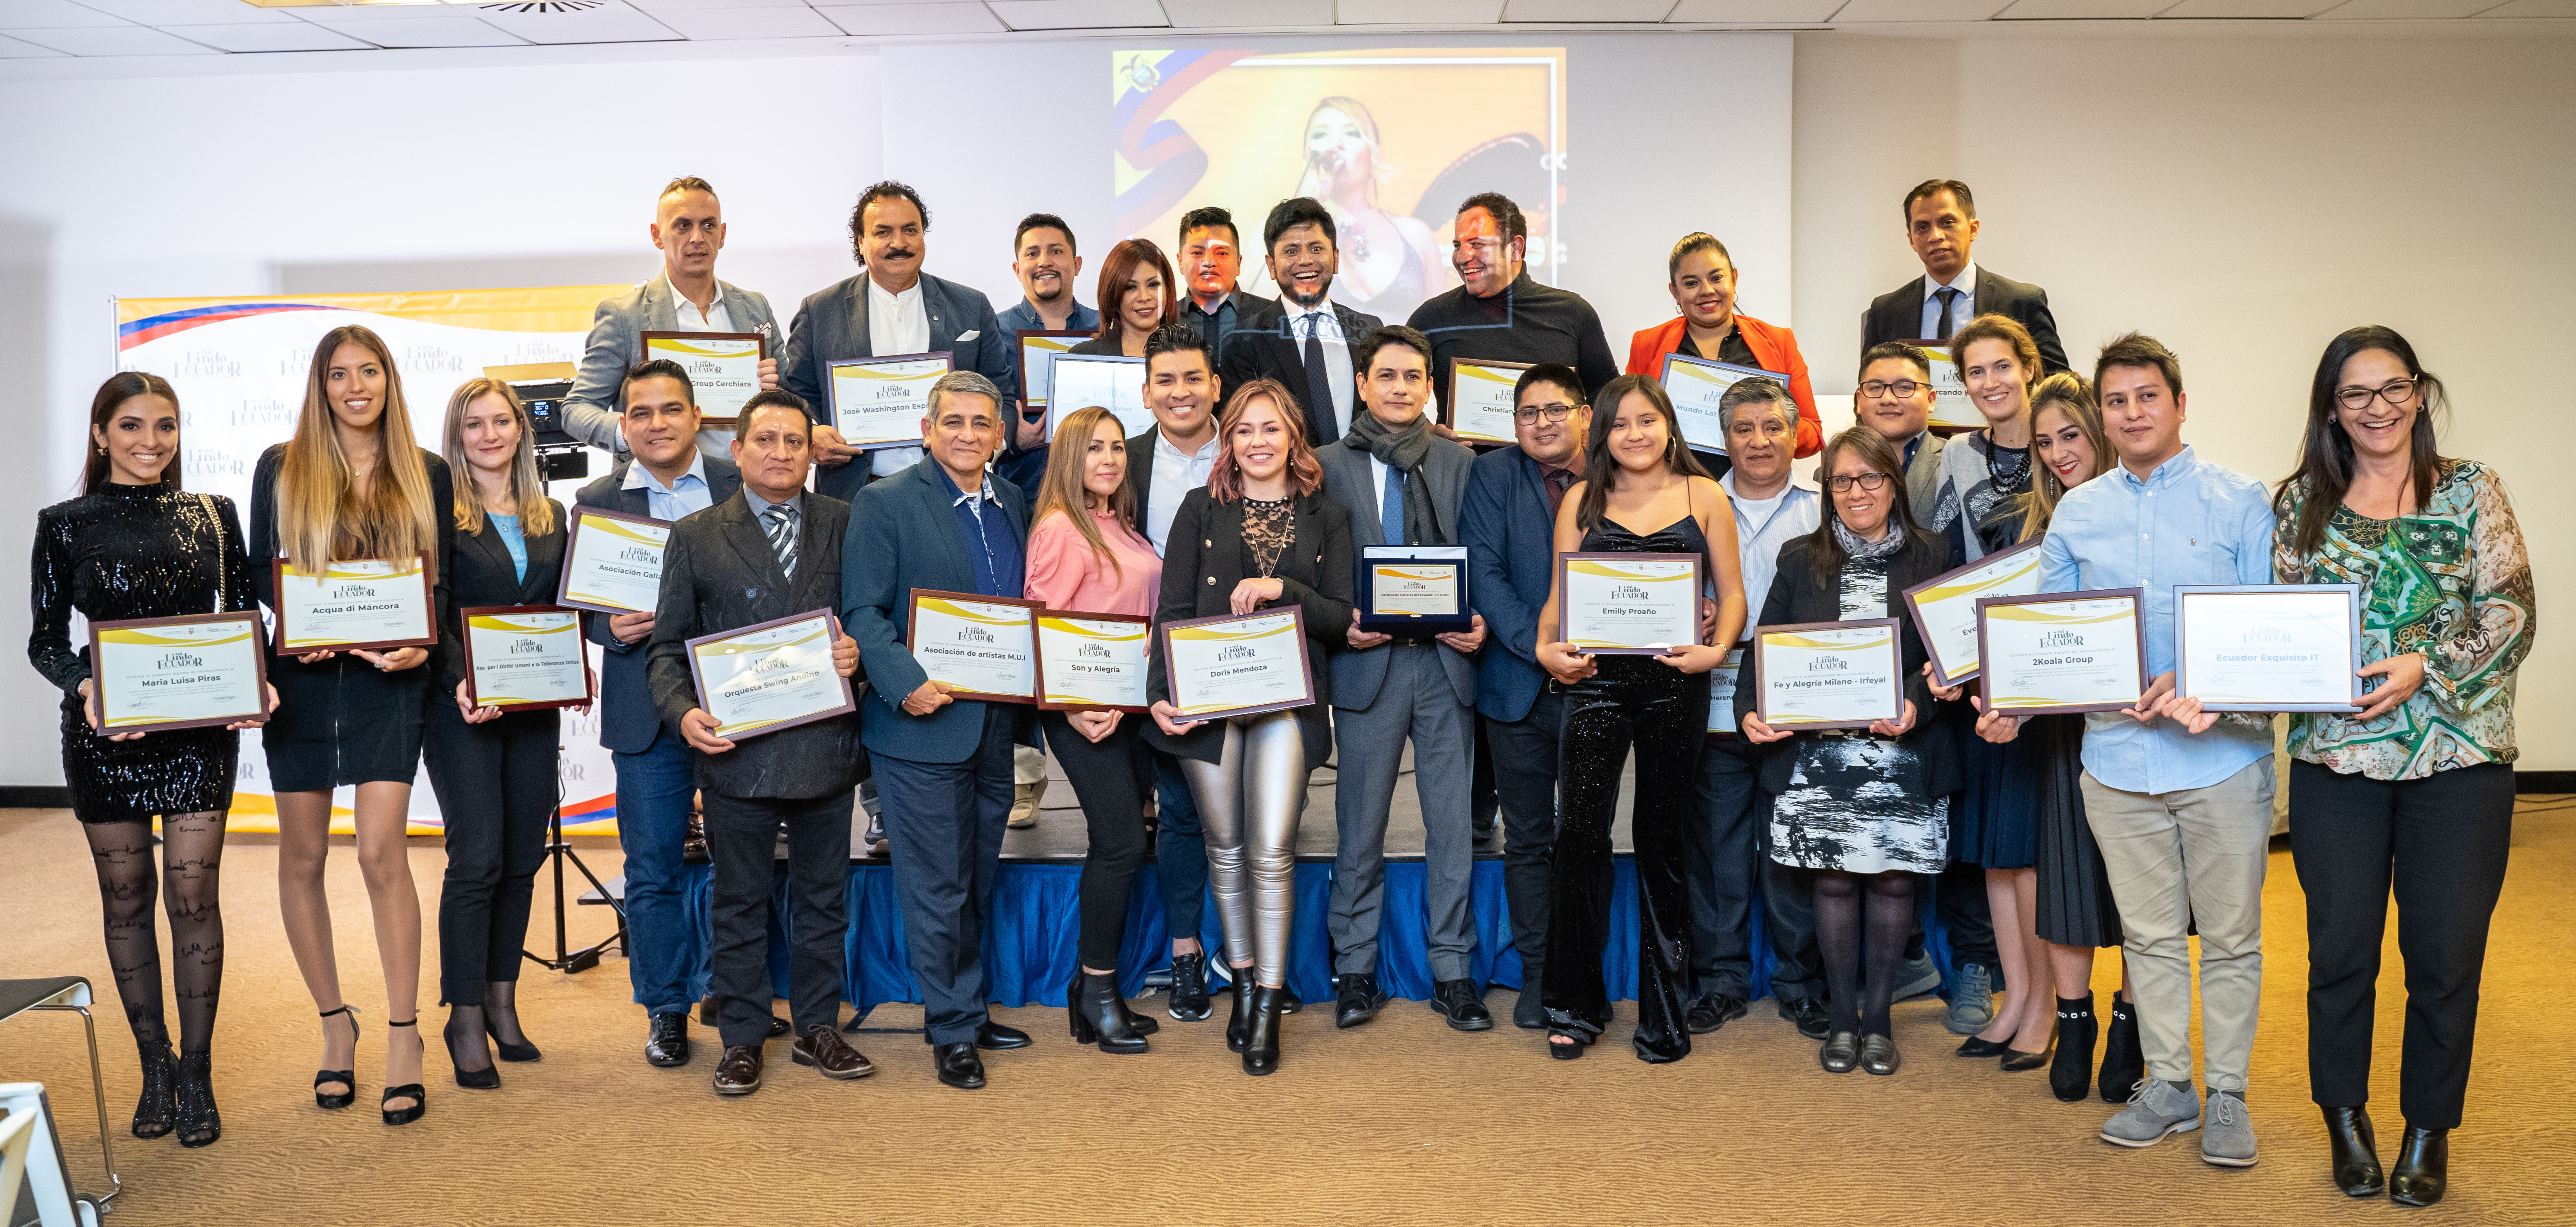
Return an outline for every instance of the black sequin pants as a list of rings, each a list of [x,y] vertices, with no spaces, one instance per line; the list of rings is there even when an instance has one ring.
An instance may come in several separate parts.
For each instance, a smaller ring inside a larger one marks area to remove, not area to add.
[[[1709,683],[1705,675],[1686,675],[1647,656],[1600,657],[1596,674],[1567,692],[1560,758],[1561,814],[1552,864],[1552,900],[1541,996],[1552,1029],[1597,1037],[1611,1018],[1600,958],[1608,935],[1612,889],[1611,836],[1621,771],[1632,744],[1637,756],[1632,824],[1639,900],[1639,1019],[1633,1042],[1640,1058],[1654,1063],[1678,1060],[1690,1051],[1690,1038],[1684,1019],[1690,970],[1690,907],[1683,867],[1690,848],[1689,820],[1698,759],[1705,743]]]

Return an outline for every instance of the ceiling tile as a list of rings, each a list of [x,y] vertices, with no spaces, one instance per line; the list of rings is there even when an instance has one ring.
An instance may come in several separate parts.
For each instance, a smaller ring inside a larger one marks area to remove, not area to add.
[[[1007,29],[982,3],[950,3],[900,3],[818,6],[816,10],[851,35],[870,36],[961,34],[1003,32]]]
[[[1337,23],[1343,25],[1382,24],[1486,24],[1500,21],[1502,0],[1337,0]]]
[[[168,27],[183,25],[228,25],[267,22],[293,22],[294,18],[281,10],[256,7],[239,0],[81,0],[84,5],[113,17],[149,26]]]
[[[2176,0],[2015,0],[2011,7],[1996,15],[2002,19],[2129,19],[2153,17],[2171,6]]]
[[[526,41],[470,17],[445,15],[334,23],[331,28],[382,47],[397,48],[508,46],[525,45]]]
[[[2331,7],[2337,0],[2181,0],[2159,15],[2164,18],[2306,18]]]
[[[470,14],[480,20],[525,39],[542,44],[562,44],[680,40],[680,36],[670,28],[619,0],[570,11],[552,10],[547,0],[503,0],[495,3],[450,5],[451,9]]]
[[[51,28],[92,28],[127,24],[116,17],[64,0],[0,0],[0,30]]]
[[[989,8],[1006,24],[1014,30],[1166,27],[1170,24],[1157,0],[989,0]]]
[[[1871,22],[1924,22],[1975,21],[1989,18],[2008,6],[2011,0],[1851,0],[1831,18],[1835,24]]]
[[[2478,13],[2480,18],[2576,18],[2576,0],[2510,0],[2496,8]]]
[[[765,38],[842,37],[842,30],[814,10],[799,3],[790,7],[689,9],[657,11],[655,18],[691,40],[715,40]]]
[[[742,8],[771,8],[802,5],[805,0],[627,0],[632,7],[657,13],[667,10]]]
[[[170,33],[233,53],[374,49],[372,44],[345,35],[324,25],[291,20],[287,22],[167,27]]]
[[[352,5],[327,4],[315,6],[281,9],[299,19],[327,24],[388,20],[472,20],[462,15],[466,10],[442,5]]]
[[[1653,23],[1663,21],[1674,5],[1674,0],[1507,0],[1502,19],[1506,22],[1630,22]]]
[[[1843,6],[1846,0],[1681,0],[1665,20],[1669,23],[1700,23],[1743,22],[1816,24],[1824,22]]]
[[[2317,15],[2321,19],[2452,19],[2468,17],[2495,6],[2498,0],[2346,0],[2341,4]]]
[[[17,37],[76,56],[124,56],[220,54],[212,48],[200,45],[158,30],[128,26],[82,29],[53,29],[19,32]]]
[[[1170,24],[1176,27],[1244,27],[1273,28],[1289,26],[1329,26],[1334,24],[1334,0],[1163,0],[1162,7]]]
[[[0,36],[0,59],[19,58],[67,58],[64,53],[6,36]]]

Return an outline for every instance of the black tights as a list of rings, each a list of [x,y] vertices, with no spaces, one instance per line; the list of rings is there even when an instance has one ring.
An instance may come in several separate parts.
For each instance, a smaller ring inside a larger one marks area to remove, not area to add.
[[[1832,1030],[1887,1036],[1895,970],[1912,926],[1914,911],[1914,875],[1901,871],[1862,875],[1840,870],[1818,870],[1814,882],[1814,913],[1818,942],[1827,973]],[[1862,895],[1867,895],[1865,944],[1862,933]],[[1865,976],[1860,965],[1864,944],[1869,958]]]
[[[218,811],[165,816],[160,882],[172,935],[172,960],[184,1055],[209,1052],[222,979],[224,945],[219,876],[227,813]],[[139,1046],[157,1050],[167,1042],[156,918],[155,857],[147,822],[84,823],[101,892],[106,943],[120,998]]]

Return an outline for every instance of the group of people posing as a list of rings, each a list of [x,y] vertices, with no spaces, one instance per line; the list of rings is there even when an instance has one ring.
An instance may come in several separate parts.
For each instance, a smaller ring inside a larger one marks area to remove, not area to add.
[[[1975,206],[1964,184],[1926,182],[1903,205],[1924,274],[1870,307],[1851,428],[1825,439],[1793,334],[1734,311],[1738,272],[1716,238],[1685,236],[1667,266],[1679,319],[1637,333],[1623,374],[1588,303],[1527,277],[1520,210],[1491,193],[1463,202],[1450,251],[1461,284],[1392,325],[1334,303],[1336,220],[1313,198],[1283,200],[1260,227],[1275,302],[1238,291],[1235,223],[1217,208],[1183,218],[1177,266],[1149,239],[1118,243],[1085,309],[1071,227],[1035,213],[1013,238],[1024,301],[998,314],[980,293],[921,272],[929,212],[902,183],[869,187],[850,218],[860,274],[808,297],[731,429],[709,427],[686,369],[640,358],[643,330],[776,331],[766,300],[713,277],[725,230],[712,187],[683,178],[656,202],[663,274],[601,307],[567,419],[619,461],[575,502],[672,522],[657,610],[587,619],[604,656],[599,723],[616,765],[632,981],[654,1066],[688,1064],[690,1008],[718,1026],[717,1093],[755,1092],[772,1037],[831,1079],[872,1073],[840,1019],[854,805],[867,784],[891,861],[938,1080],[984,1087],[984,1053],[1033,1043],[991,1015],[980,952],[1027,750],[1044,744],[1077,794],[1090,834],[1067,1002],[1075,1041],[1141,1054],[1158,1025],[1119,990],[1130,891],[1150,848],[1168,915],[1172,1020],[1205,1021],[1228,996],[1227,1043],[1252,1075],[1281,1065],[1297,831],[1316,767],[1337,766],[1330,916],[1336,1027],[1376,1017],[1389,806],[1409,744],[1424,829],[1430,1006],[1461,1032],[1495,1026],[1474,973],[1473,850],[1498,809],[1512,941],[1524,973],[1512,1020],[1573,1060],[1606,1033],[1614,807],[1632,749],[1639,932],[1636,1055],[1667,1063],[1750,1009],[1752,907],[1764,908],[1778,1006],[1834,1073],[1898,1071],[1891,1003],[1942,986],[1961,1055],[2047,1074],[2057,1098],[2126,1101],[2099,1136],[2132,1147],[2196,1128],[2212,1164],[2256,1161],[2246,1082],[2261,984],[2261,898],[2274,798],[2271,717],[2208,712],[2173,686],[2174,585],[2349,582],[2365,586],[2363,710],[2291,716],[2290,843],[2309,911],[2311,1077],[2345,1193],[2437,1201],[2467,1080],[2487,926],[2505,871],[2512,806],[2512,686],[2535,616],[2528,561],[2500,480],[2434,445],[2443,388],[2390,329],[2349,329],[2319,359],[2297,470],[2272,490],[2193,455],[2180,359],[2134,332],[2071,372],[2041,291],[1974,267]],[[268,567],[428,555],[442,628],[438,646],[281,657],[262,739],[280,811],[282,911],[325,1030],[318,1105],[352,1102],[357,1023],[340,993],[322,884],[332,788],[355,784],[357,837],[387,983],[386,1123],[425,1111],[415,1004],[421,934],[403,843],[410,780],[425,754],[450,846],[438,923],[446,1046],[460,1087],[497,1088],[496,1062],[538,1060],[513,1006],[520,949],[556,786],[557,713],[472,706],[456,610],[551,601],[568,520],[537,479],[531,418],[507,384],[477,378],[450,397],[438,453],[417,447],[391,353],[364,327],[337,328],[317,344],[295,434],[260,459],[247,538],[229,501],[181,489],[177,394],[157,376],[120,372],[98,390],[84,494],[41,515],[30,658],[63,690],[64,768],[98,867],[112,961],[145,1069],[134,1132],[203,1146],[220,1135],[207,1061],[223,957],[217,879],[238,731],[104,734],[68,620],[162,617],[271,603]],[[1157,654],[1147,713],[1053,712],[952,694],[905,644],[912,591],[962,592],[1165,622],[1294,606],[1311,641],[1314,704],[1228,719],[1184,719]],[[1936,679],[1902,602],[1909,586],[2038,539],[2046,592],[2140,588],[2152,685],[2120,714],[2016,718]],[[1908,678],[1901,718],[1862,730],[1792,732],[1758,718],[1752,662],[1726,663],[1754,626],[1898,617]],[[833,665],[860,690],[857,712],[733,742],[697,701],[685,641],[824,608],[835,611]],[[1699,555],[1703,638],[1658,656],[1586,654],[1561,636],[1556,557],[1571,551]],[[1359,629],[1353,559],[1370,545],[1464,545],[1472,628],[1409,640]],[[1140,358],[1149,431],[1087,406],[1048,427],[1017,395],[1014,331],[1096,328],[1083,349]],[[947,350],[915,447],[852,450],[820,406],[828,361]],[[2401,1155],[2384,1175],[2366,1106],[2379,949],[2393,883],[2408,984]],[[1512,393],[1516,443],[1477,450],[1442,424],[1439,392],[1455,359],[1527,363]],[[1673,352],[1754,368],[1721,401],[1723,454],[1686,442],[1658,375]],[[1933,353],[1936,337],[1987,426],[1947,439],[1932,431]],[[182,1028],[175,1054],[163,1021],[151,827],[158,818]],[[712,868],[713,915],[696,932],[682,902],[693,812]],[[2122,986],[2104,1027],[2090,989],[2097,949],[2122,951]],[[771,1014],[770,947],[791,941],[789,1017]],[[1926,954],[1916,892],[1933,891],[1952,963]],[[2202,1095],[2193,1082],[2191,934],[2199,937]],[[1224,945],[1195,939],[1212,895]]]

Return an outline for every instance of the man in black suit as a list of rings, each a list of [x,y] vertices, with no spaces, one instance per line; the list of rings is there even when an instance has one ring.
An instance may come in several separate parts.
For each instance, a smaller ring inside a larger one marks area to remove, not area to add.
[[[648,689],[645,645],[654,629],[655,613],[585,616],[586,635],[603,648],[600,711],[600,743],[612,753],[619,835],[624,857],[623,911],[633,1000],[649,1014],[646,1060],[657,1067],[676,1067],[689,1062],[688,1008],[707,994],[707,974],[699,970],[707,938],[692,929],[683,904],[684,851],[696,787],[692,753],[675,728],[666,727]],[[611,472],[583,486],[575,505],[671,522],[734,497],[741,483],[735,464],[698,448],[700,417],[686,370],[673,361],[657,360],[632,367],[619,387],[620,427],[627,454]]]
[[[2002,277],[1976,265],[1970,251],[1980,229],[1970,188],[1957,180],[1937,179],[1918,184],[1904,199],[1907,239],[1924,267],[1925,274],[1873,300],[1864,317],[1861,351],[1887,341],[1945,340],[1978,314],[1999,312],[2021,323],[2036,341],[2045,374],[2070,369],[2043,288]]]
[[[1254,311],[1231,340],[1221,364],[1225,385],[1238,388],[1257,378],[1273,378],[1288,387],[1306,418],[1309,444],[1319,449],[1346,434],[1358,408],[1352,352],[1356,345],[1382,325],[1380,319],[1329,302],[1329,289],[1338,267],[1335,224],[1330,213],[1313,198],[1285,199],[1272,209],[1264,225],[1267,268],[1282,291],[1281,298]]]
[[[1518,206],[1504,195],[1487,192],[1466,199],[1455,214],[1451,261],[1462,284],[1420,304],[1407,322],[1430,338],[1435,348],[1432,371],[1437,390],[1447,393],[1454,361],[1460,358],[1564,365],[1577,371],[1591,397],[1620,373],[1595,309],[1577,293],[1536,282],[1525,270],[1527,220]]]
[[[793,1059],[834,1079],[861,1078],[874,1068],[840,1036],[838,1010],[845,974],[846,897],[854,790],[864,766],[855,714],[772,731],[741,744],[718,735],[719,720],[700,706],[686,641],[835,606],[840,583],[840,542],[847,533],[849,505],[803,488],[812,464],[811,429],[800,401],[788,394],[764,392],[745,404],[731,448],[743,481],[733,498],[674,524],[667,546],[647,670],[656,707],[693,750],[714,874],[714,984],[724,1004],[720,1027],[726,1048],[712,1080],[719,1095],[751,1094],[762,1082],[770,978],[767,940],[778,836],[785,830],[794,909],[791,991],[796,1032]],[[845,679],[859,668],[858,644],[833,621],[830,664]]]
[[[1176,267],[1183,284],[1180,321],[1206,339],[1220,362],[1233,335],[1253,312],[1268,304],[1266,300],[1238,289],[1241,260],[1237,230],[1228,209],[1207,205],[1187,212],[1179,222]]]

